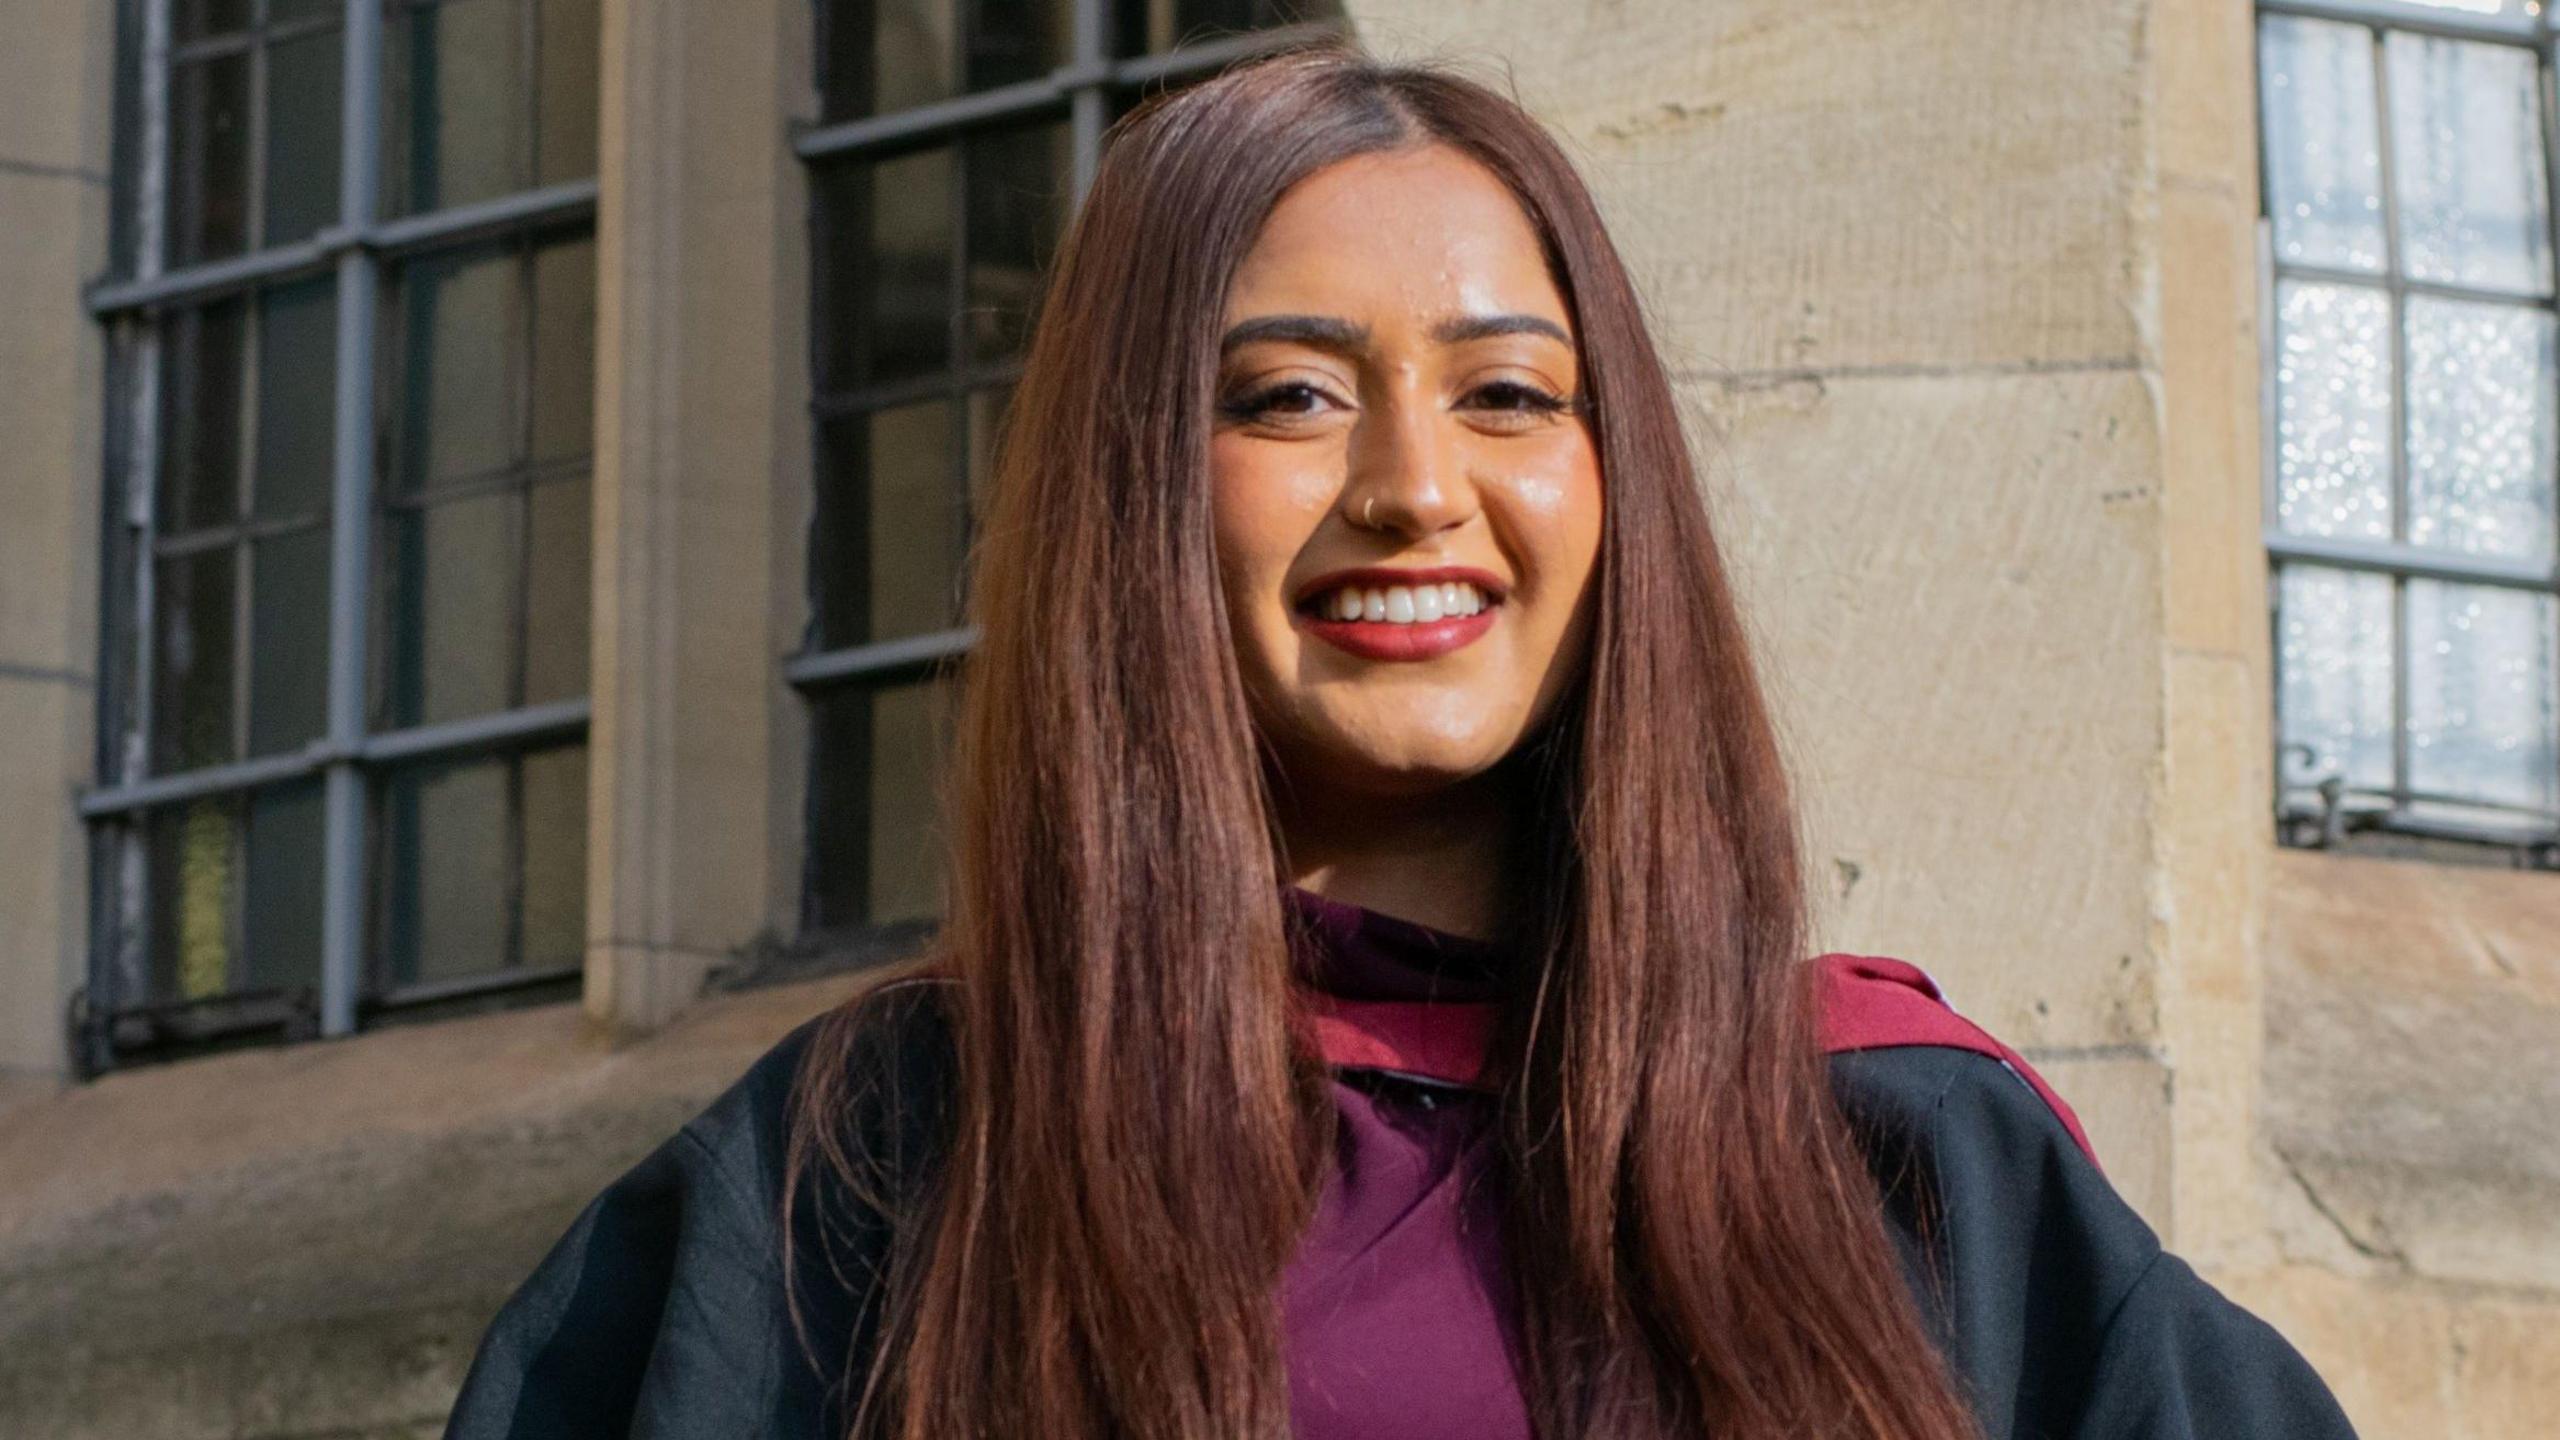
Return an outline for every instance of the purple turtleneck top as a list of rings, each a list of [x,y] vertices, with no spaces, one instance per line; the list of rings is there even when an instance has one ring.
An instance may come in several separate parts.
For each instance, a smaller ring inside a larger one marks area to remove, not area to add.
[[[1281,1296],[1293,1429],[1302,1440],[1527,1440],[1531,1433],[1520,1373],[1516,1303],[1501,1241],[1502,1204],[1490,1159],[1494,1097],[1482,1091],[1383,1070],[1336,1065],[1332,1090],[1339,1114],[1335,1160],[1299,1248],[1282,1277]],[[1446,932],[1290,887],[1284,893],[1300,983],[1345,1001],[1481,1002],[1496,995],[1512,954],[1508,947]]]

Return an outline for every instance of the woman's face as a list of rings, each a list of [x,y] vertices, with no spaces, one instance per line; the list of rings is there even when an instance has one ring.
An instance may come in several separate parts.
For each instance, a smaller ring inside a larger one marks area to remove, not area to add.
[[[1596,447],[1582,409],[1576,332],[1526,215],[1498,178],[1457,150],[1438,144],[1347,159],[1310,176],[1283,194],[1228,292],[1210,469],[1222,579],[1237,652],[1257,721],[1295,783],[1395,795],[1422,792],[1486,771],[1545,720],[1583,661],[1603,501]]]

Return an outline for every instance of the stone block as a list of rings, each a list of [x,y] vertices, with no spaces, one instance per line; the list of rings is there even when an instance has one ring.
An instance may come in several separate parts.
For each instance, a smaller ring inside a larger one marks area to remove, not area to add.
[[[2138,374],[2107,370],[2058,374],[1805,380],[1773,387],[1692,387],[1710,460],[1710,495],[1794,764],[1825,946],[1900,955],[1942,977],[1959,1008],[2021,1048],[2149,1047],[2156,1036],[2153,777],[2162,749],[2157,413]]]
[[[1385,53],[1453,56],[1506,83],[1568,138],[1649,295],[1676,368],[1699,373],[2042,368],[2124,360],[2141,352],[2148,135],[2144,124],[2146,7],[2140,0],[1988,0],[1972,4],[1806,5],[1790,0],[1618,0],[1570,7],[1541,0],[1355,0],[1344,7],[1370,44]]]

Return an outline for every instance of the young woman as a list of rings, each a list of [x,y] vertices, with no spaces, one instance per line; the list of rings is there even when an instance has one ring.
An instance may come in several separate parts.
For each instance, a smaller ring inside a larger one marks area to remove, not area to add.
[[[1590,198],[1552,139],[1512,103],[1467,80],[1326,45],[1238,68],[1122,121],[1055,269],[1013,407],[970,596],[984,642],[968,661],[952,784],[949,919],[926,962],[798,1030],[719,1102],[596,1200],[490,1328],[451,1422],[454,1440],[595,1435],[1509,1440],[1513,1437],[2342,1437],[2349,1426],[2301,1357],[2168,1254],[2106,1183],[2065,1110],[2020,1059],[1946,1010],[1919,972],[1882,958],[1806,956],[1794,818],[1750,656],[1656,348]]]

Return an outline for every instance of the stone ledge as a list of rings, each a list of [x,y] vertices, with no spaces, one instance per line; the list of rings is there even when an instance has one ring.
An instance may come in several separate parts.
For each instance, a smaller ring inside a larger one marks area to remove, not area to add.
[[[0,1111],[0,1435],[155,1437],[434,1434],[487,1318],[595,1192],[710,1101],[789,1028],[847,995],[860,981],[842,976],[707,998],[662,1033],[618,1049],[603,1044],[571,1004],[129,1071]]]

